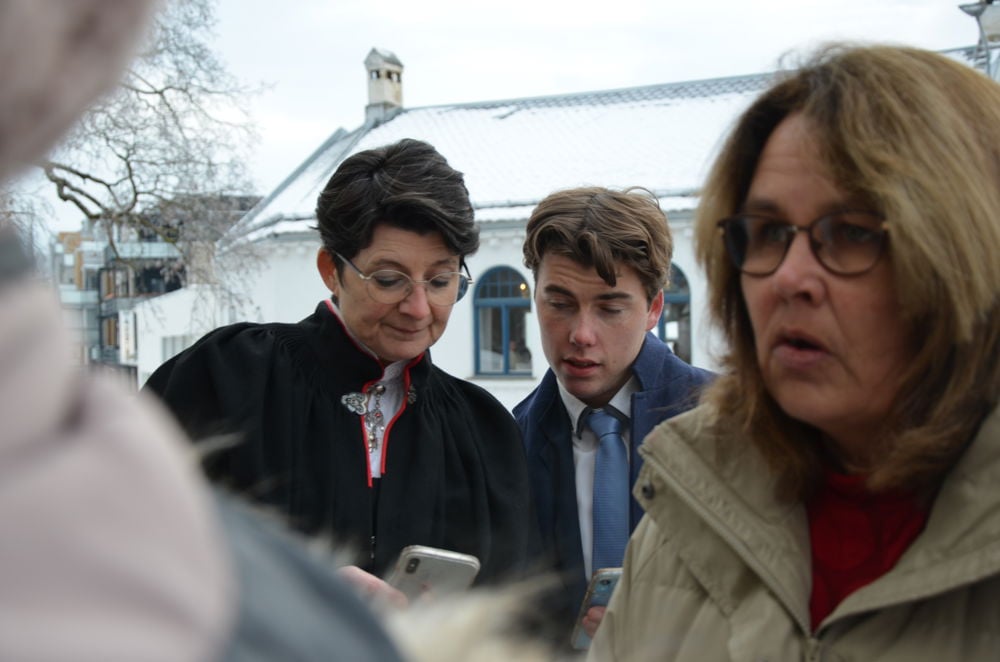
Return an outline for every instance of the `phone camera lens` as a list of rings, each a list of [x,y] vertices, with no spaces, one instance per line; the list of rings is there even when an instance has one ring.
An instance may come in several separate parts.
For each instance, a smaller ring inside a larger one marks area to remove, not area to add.
[[[414,573],[419,565],[420,561],[418,558],[409,559],[405,568],[405,572],[410,574]]]

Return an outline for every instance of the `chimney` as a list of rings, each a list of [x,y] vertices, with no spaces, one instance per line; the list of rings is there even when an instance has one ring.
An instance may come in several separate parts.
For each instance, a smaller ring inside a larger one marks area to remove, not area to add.
[[[368,75],[368,104],[366,108],[366,123],[376,124],[389,119],[402,109],[402,84],[401,80],[403,65],[395,55],[389,51],[372,48],[364,62]]]

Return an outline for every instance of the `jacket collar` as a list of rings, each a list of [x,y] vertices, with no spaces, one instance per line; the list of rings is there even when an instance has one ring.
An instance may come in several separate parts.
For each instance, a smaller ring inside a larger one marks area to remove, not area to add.
[[[558,452],[558,442],[569,427],[567,415],[559,394],[558,382],[553,372],[549,368],[530,397],[517,406],[514,411],[515,417],[525,416],[527,412],[532,411],[538,423],[539,435],[527,434],[523,438],[527,446],[526,451],[530,463],[537,460],[547,471],[551,470],[554,459],[553,455]]]
[[[831,616],[864,611],[875,607],[903,602],[947,591],[1000,573],[1000,493],[996,490],[1000,482],[1000,405],[984,419],[972,442],[948,473],[934,501],[926,526],[894,568],[882,578],[848,596]]]
[[[384,368],[376,356],[351,335],[336,312],[332,302],[325,300],[318,304],[314,314],[304,319],[300,324],[305,329],[311,331],[307,339],[315,365],[308,367],[312,370],[323,371],[320,379],[336,392],[345,391],[364,391],[366,386],[384,377]],[[408,363],[403,369],[403,379],[407,389],[411,387],[418,390],[423,387],[431,371],[430,352],[426,350]],[[344,351],[350,347],[355,351]]]
[[[654,390],[666,387],[672,382],[686,374],[687,370],[664,370],[664,363],[676,361],[685,368],[689,367],[673,354],[668,345],[660,340],[651,332],[647,332],[639,352],[631,368],[633,374],[638,381],[640,391]]]

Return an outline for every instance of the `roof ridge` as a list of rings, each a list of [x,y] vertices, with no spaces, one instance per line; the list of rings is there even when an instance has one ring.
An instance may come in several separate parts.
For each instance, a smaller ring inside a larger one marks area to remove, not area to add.
[[[452,103],[433,104],[422,106],[403,107],[403,111],[430,110],[444,108],[462,109],[509,105],[534,105],[544,102],[600,97],[617,97],[639,92],[664,91],[680,90],[685,88],[696,87],[712,88],[735,83],[765,83],[781,72],[775,71],[710,78],[640,85],[625,87],[534,96]]]
[[[350,151],[368,132],[373,126],[367,122],[351,132],[340,127],[317,148],[269,194],[263,198],[236,223],[230,229],[220,240],[220,246],[224,247],[239,241],[249,234],[290,218],[280,213],[267,218],[257,219],[258,215],[274,200],[278,198],[289,186],[319,158],[327,155],[327,150],[337,143],[343,143],[337,159],[338,160]]]

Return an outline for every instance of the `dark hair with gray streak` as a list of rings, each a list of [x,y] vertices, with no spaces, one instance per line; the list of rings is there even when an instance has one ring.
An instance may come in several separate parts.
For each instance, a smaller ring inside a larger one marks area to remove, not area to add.
[[[440,233],[447,247],[462,258],[475,252],[479,245],[478,228],[474,223],[472,207],[462,173],[452,168],[444,157],[430,144],[412,139],[403,139],[393,144],[360,152],[343,161],[332,176],[319,196],[316,211],[318,227],[325,250],[351,259],[370,244],[376,227],[384,224],[420,234]],[[338,274],[344,265],[336,259]]]

